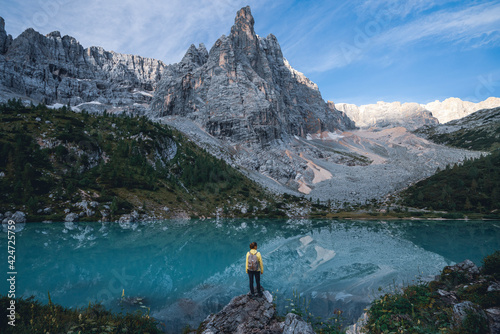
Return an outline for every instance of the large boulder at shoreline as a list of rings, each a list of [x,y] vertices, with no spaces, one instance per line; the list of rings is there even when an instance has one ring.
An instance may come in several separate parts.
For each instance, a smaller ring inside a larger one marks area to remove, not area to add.
[[[16,224],[19,223],[26,223],[26,215],[25,213],[20,211],[16,211],[11,217],[10,219],[12,219]]]
[[[240,295],[232,299],[219,313],[210,315],[202,324],[203,334],[234,333],[239,333],[243,334],[250,333],[282,333],[282,327],[275,317],[275,308],[271,301],[264,297],[251,297],[247,295]]]
[[[272,302],[274,297],[267,291],[264,292],[262,297],[251,297],[247,295],[241,295],[233,298],[219,313],[208,316],[205,321],[201,324],[199,332],[206,334],[239,333],[244,334],[248,333],[259,334],[279,334],[283,333],[290,334],[313,334],[314,332],[311,325],[307,323],[298,316],[294,314],[288,314],[284,322],[279,322],[275,315],[275,308]]]

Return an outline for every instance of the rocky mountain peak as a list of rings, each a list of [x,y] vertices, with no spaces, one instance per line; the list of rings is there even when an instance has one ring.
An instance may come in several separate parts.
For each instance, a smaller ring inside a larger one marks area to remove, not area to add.
[[[200,43],[200,44],[198,48],[193,44],[191,44],[191,45],[185,54],[182,60],[181,59],[181,63],[188,64],[192,64],[196,67],[203,65],[207,60],[208,58],[208,52],[205,47],[203,43]]]
[[[254,30],[254,20],[249,6],[238,10],[230,35],[220,37],[211,48],[205,63],[204,52],[192,45],[181,62],[167,67],[160,82],[151,106],[153,117],[160,117],[174,115],[188,117],[212,135],[230,142],[250,144],[259,143],[262,148],[274,141],[287,141],[295,135],[305,137],[310,133],[353,128],[353,123],[343,114],[329,107],[322,98],[316,85],[299,72],[293,69],[284,58],[278,42],[274,35],[270,35],[266,38],[259,37]]]
[[[256,39],[256,35],[254,29],[254,19],[251,13],[250,7],[248,6],[242,8],[238,11],[236,15],[235,22],[231,29],[231,36],[236,39],[243,41],[248,40],[254,41]]]
[[[61,33],[58,31],[54,31],[46,35],[46,37],[51,38],[61,38]]]

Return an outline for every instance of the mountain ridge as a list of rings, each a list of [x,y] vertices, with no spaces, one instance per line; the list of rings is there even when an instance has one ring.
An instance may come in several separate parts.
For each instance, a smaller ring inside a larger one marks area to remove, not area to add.
[[[150,58],[107,51],[103,48],[94,46],[84,48],[75,38],[55,31],[43,36],[30,27],[14,39],[6,33],[4,20],[0,17],[0,82],[5,93],[4,102],[11,97],[29,98],[36,103],[42,102],[48,105],[57,103],[77,107],[76,110],[85,109],[89,111],[101,112],[113,109],[117,112],[128,111],[142,115],[149,106],[155,83],[161,78],[161,73],[166,65],[162,61]]]

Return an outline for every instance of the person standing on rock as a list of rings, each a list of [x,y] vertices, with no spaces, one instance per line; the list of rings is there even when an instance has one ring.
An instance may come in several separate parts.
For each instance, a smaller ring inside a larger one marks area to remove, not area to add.
[[[255,296],[253,281],[255,277],[257,288],[257,292],[259,296],[262,296],[262,292],[260,282],[260,275],[263,274],[263,263],[261,255],[257,250],[257,243],[253,241],[250,245],[250,250],[246,256],[246,271],[249,277],[250,296]]]

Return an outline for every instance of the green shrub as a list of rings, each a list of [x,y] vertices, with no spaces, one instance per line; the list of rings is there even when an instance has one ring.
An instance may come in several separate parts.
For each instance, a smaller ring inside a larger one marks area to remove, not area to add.
[[[483,273],[488,275],[492,275],[499,279],[500,275],[500,251],[496,250],[493,254],[486,256],[483,260],[483,265],[482,269]]]
[[[116,314],[106,309],[100,304],[91,304],[87,307],[82,309],[69,309],[52,303],[49,296],[49,301],[48,305],[44,305],[37,301],[32,297],[25,299],[21,298],[15,299],[16,313],[15,327],[8,325],[6,319],[0,320],[0,333],[98,333],[164,333],[160,330],[158,321],[139,311],[133,313],[121,314]],[[0,307],[5,310],[10,304],[11,299],[6,296],[0,296]]]
[[[471,310],[468,310],[465,318],[462,322],[458,328],[456,328],[456,333],[463,334],[481,334],[490,332],[487,318],[485,316]]]

